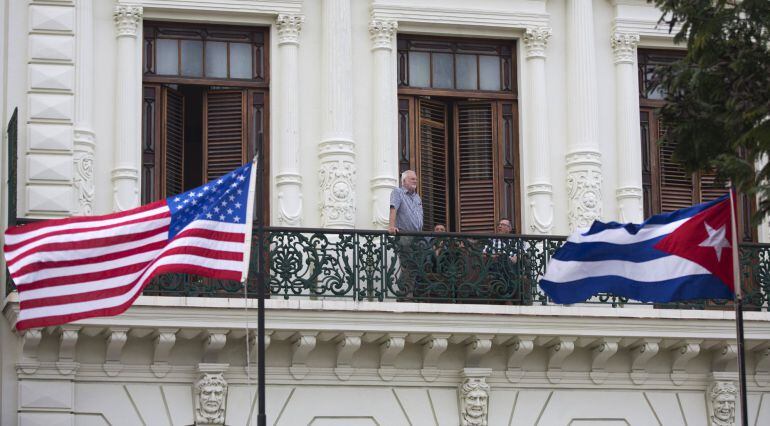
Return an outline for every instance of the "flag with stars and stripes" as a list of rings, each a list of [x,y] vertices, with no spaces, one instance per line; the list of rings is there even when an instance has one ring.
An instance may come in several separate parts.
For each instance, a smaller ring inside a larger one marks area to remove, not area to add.
[[[16,326],[17,330],[63,324],[80,319],[121,314],[130,306],[153,277],[165,273],[187,273],[211,278],[243,281],[248,273],[255,179],[255,165],[251,163],[193,190],[127,211],[100,216],[74,217],[40,222],[6,229],[4,250],[8,269],[19,294],[19,314]]]

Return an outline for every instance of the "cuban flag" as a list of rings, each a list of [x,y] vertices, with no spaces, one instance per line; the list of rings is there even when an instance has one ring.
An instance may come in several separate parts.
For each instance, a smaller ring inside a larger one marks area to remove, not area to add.
[[[8,269],[18,292],[19,314],[15,327],[20,331],[28,328],[58,325],[86,318],[121,314],[133,303],[153,277],[166,273],[188,273],[212,278],[243,281],[248,274],[256,167],[250,163],[204,185],[180,194],[130,210],[101,216],[86,216],[44,221],[6,229],[4,251]]]
[[[652,216],[641,224],[604,223],[596,220],[587,232],[572,234],[547,265],[547,271],[540,283],[541,288],[555,303],[566,304],[582,302],[599,293],[606,293],[646,302],[667,302],[697,299],[733,299],[734,291],[730,198],[728,194],[713,201],[669,213]]]

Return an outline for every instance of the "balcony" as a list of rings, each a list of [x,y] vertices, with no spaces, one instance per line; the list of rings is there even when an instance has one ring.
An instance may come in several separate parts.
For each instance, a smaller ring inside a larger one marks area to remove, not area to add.
[[[566,239],[560,236],[541,236],[441,233],[421,233],[390,235],[383,231],[292,228],[267,227],[264,231],[265,267],[270,299],[282,299],[341,300],[379,302],[419,302],[461,304],[532,305],[553,305],[537,284],[547,269],[548,260]],[[746,308],[752,310],[767,310],[770,291],[770,244],[747,244],[740,246],[741,271]],[[244,297],[244,289],[240,283],[208,279],[180,274],[171,274],[156,278],[144,291],[145,296]],[[728,304],[727,300],[694,301],[662,305],[647,304],[608,294],[601,294],[584,303],[617,307],[632,305],[645,305],[675,309],[718,309]],[[245,297],[256,297],[256,245],[252,250],[252,266]]]

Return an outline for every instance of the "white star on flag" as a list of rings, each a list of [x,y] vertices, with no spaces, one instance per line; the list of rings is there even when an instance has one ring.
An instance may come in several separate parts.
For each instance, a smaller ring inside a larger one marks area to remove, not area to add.
[[[698,245],[701,247],[711,247],[715,249],[718,261],[721,261],[722,248],[730,248],[731,246],[727,240],[725,234],[726,224],[716,230],[711,227],[708,223],[704,222],[708,236],[708,237]]]

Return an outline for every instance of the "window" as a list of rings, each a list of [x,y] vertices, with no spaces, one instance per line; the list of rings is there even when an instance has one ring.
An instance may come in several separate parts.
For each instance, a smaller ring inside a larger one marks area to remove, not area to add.
[[[503,217],[510,217],[518,230],[518,173],[517,104],[513,74],[515,45],[510,41],[459,40],[439,38],[413,38],[409,36],[399,36],[399,166],[401,171],[413,168],[419,177],[419,191],[423,200],[424,230],[432,230],[437,223],[446,224],[450,231],[469,232],[494,232],[496,221]]]
[[[266,71],[267,30],[262,28],[244,28],[161,24],[149,22],[144,27],[142,174],[142,202],[146,203],[186,191],[218,177],[242,165],[258,153],[268,159],[267,124],[268,81]],[[268,169],[266,161],[262,176],[267,183]]]
[[[665,135],[666,129],[658,114],[658,109],[664,105],[665,93],[653,82],[653,72],[658,67],[665,66],[682,57],[682,53],[674,51],[639,50],[638,59],[640,95],[640,122],[642,149],[643,196],[645,217],[658,213],[672,211],[715,199],[725,194],[727,190],[722,182],[717,182],[715,173],[701,172],[689,174],[673,159],[674,144],[659,145],[659,140]],[[750,216],[755,209],[750,198],[742,196],[739,202],[740,217],[739,232],[743,241],[756,241],[756,231],[750,224]]]

